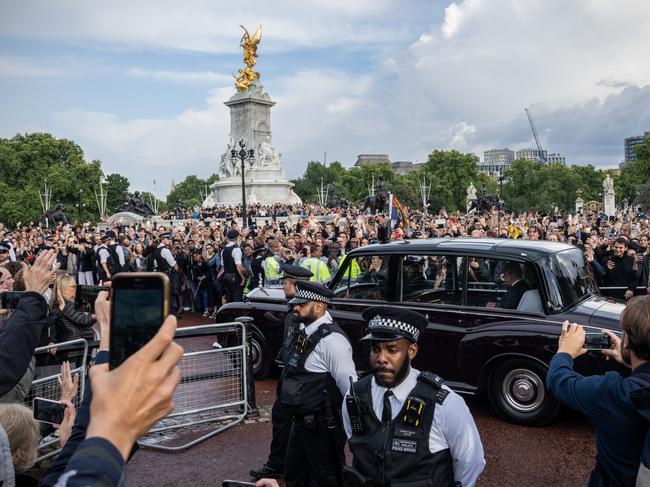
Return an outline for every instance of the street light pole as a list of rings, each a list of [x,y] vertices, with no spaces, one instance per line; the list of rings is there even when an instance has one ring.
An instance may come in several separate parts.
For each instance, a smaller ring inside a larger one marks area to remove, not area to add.
[[[242,139],[238,143],[240,150],[232,149],[231,152],[231,162],[234,166],[238,159],[241,163],[242,193],[242,229],[247,227],[246,191],[245,186],[245,164],[247,161],[252,165],[255,161],[253,149],[245,150],[246,145]]]

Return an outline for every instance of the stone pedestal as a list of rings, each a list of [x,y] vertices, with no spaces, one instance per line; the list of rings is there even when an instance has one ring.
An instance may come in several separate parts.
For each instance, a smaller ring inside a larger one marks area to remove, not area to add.
[[[259,80],[251,84],[248,91],[242,93],[238,92],[225,103],[230,108],[231,120],[231,127],[228,147],[221,157],[218,174],[221,178],[211,186],[213,200],[218,205],[237,205],[242,203],[241,176],[241,163],[238,159],[234,165],[231,161],[231,149],[241,150],[238,143],[242,139],[246,145],[245,150],[254,149],[255,157],[253,164],[245,163],[245,179],[247,204],[301,203],[300,199],[292,190],[293,184],[288,181],[282,168],[281,155],[272,144],[271,134],[270,110],[275,104],[263,90]]]
[[[584,206],[584,201],[582,198],[578,197],[575,201],[575,211],[576,213],[580,213],[582,210]]]

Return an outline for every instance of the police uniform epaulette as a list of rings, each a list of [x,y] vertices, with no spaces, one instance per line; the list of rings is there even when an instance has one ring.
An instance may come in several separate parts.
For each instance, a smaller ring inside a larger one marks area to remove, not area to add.
[[[444,382],[442,378],[436,374],[428,371],[423,371],[419,373],[418,379],[428,384],[433,387],[436,391],[436,402],[441,405],[449,394],[449,391],[443,388],[442,386]]]

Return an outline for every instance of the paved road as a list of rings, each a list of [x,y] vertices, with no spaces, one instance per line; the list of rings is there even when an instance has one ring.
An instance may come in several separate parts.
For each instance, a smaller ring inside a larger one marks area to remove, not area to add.
[[[507,424],[498,419],[483,399],[470,399],[468,403],[477,424],[483,443],[487,465],[478,483],[479,487],[498,486],[555,487],[585,485],[595,456],[594,435],[589,422],[584,418],[566,409],[551,426],[540,428],[528,428]],[[270,407],[275,397],[276,382],[272,380],[257,382],[257,396],[262,418],[253,422],[238,425],[184,452],[167,454],[149,450],[141,450],[132,458],[127,471],[127,485],[160,487],[184,485],[201,486],[220,486],[223,479],[249,480],[248,470],[264,463],[271,438]]]

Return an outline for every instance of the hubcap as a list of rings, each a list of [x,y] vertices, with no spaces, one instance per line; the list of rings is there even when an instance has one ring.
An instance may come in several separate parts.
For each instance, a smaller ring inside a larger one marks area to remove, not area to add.
[[[262,364],[262,353],[260,343],[254,336],[251,342],[251,346],[252,366],[253,370],[258,371]]]
[[[511,371],[504,377],[501,388],[503,397],[507,405],[518,412],[527,413],[533,412],[541,406],[545,397],[545,390],[543,381],[538,374],[528,369],[519,368]]]

